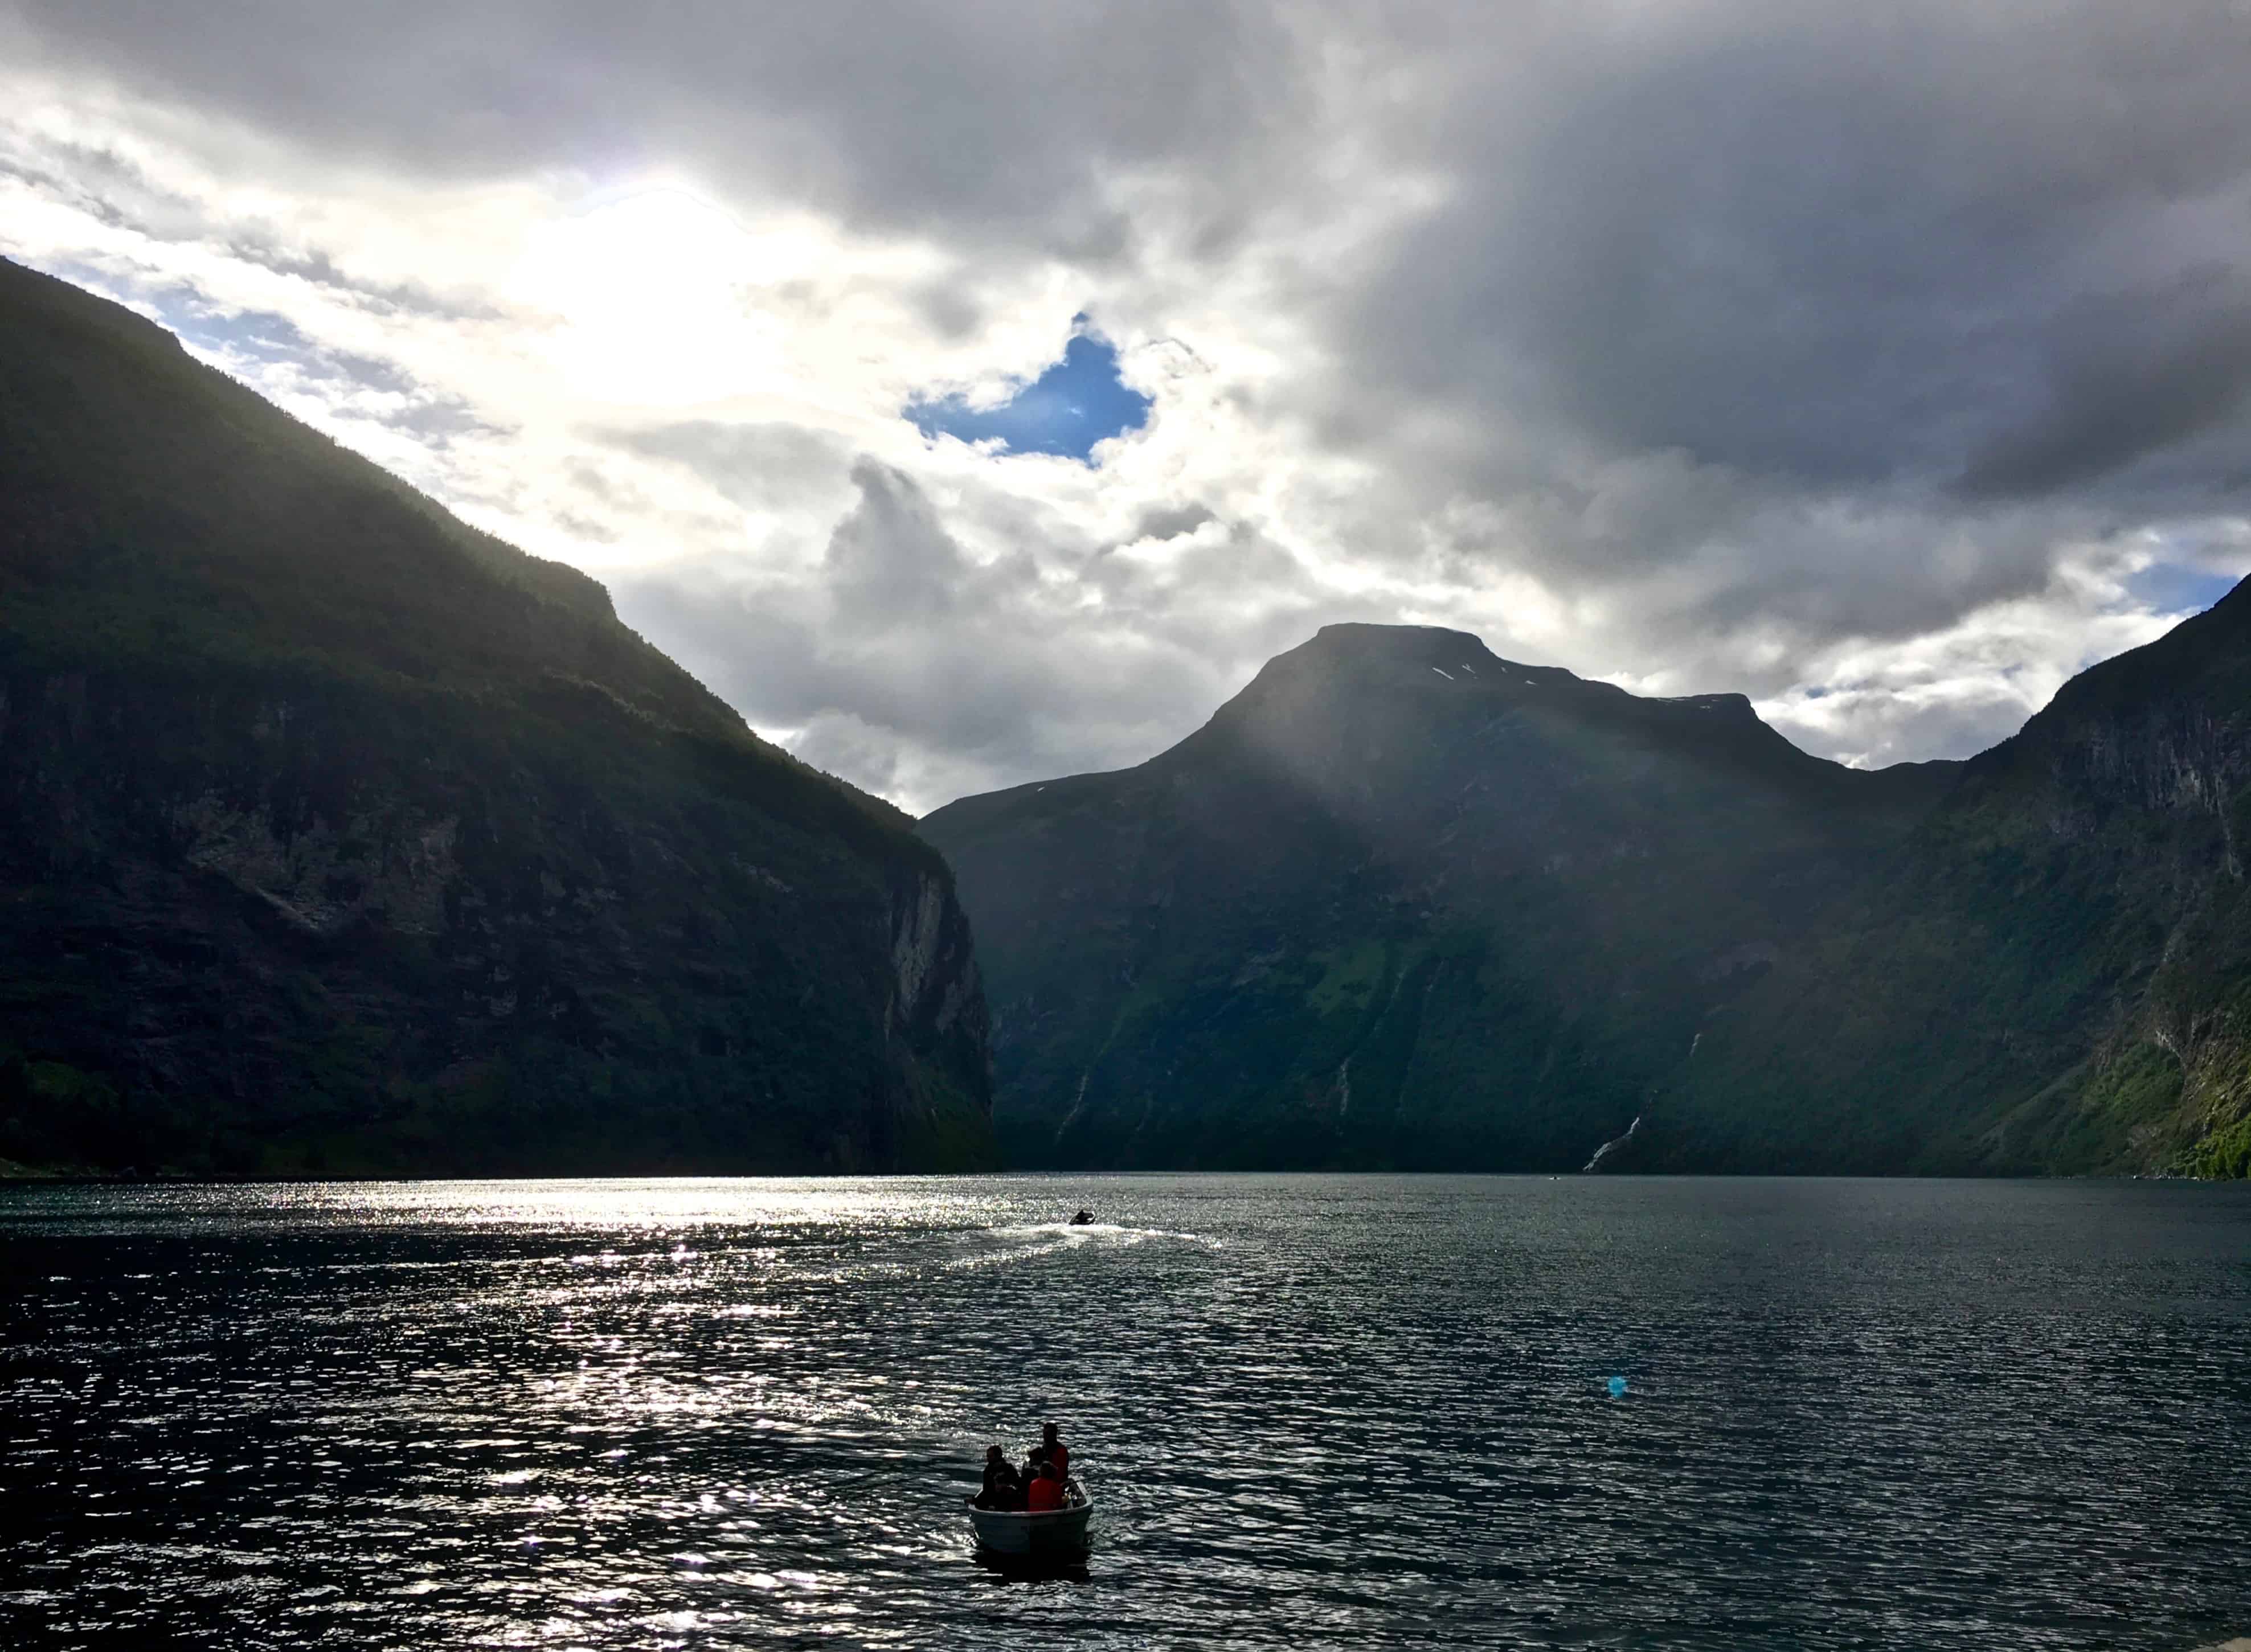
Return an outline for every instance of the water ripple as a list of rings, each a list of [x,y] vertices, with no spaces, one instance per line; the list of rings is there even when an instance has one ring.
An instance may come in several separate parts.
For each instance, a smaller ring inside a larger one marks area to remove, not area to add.
[[[0,1194],[7,1275],[0,1489],[10,1509],[0,1624],[9,1643],[72,1649],[169,1636],[231,1647],[1088,1646],[2188,1649],[2251,1626],[2241,1446],[2251,1424],[2251,1199],[2244,1190],[2117,1185],[1181,1177],[25,1189]],[[1063,1421],[1099,1506],[1098,1550],[1082,1573],[1031,1580],[973,1565],[959,1499],[988,1439],[1020,1448],[1044,1416]],[[1072,1228],[1056,1216],[1084,1204],[1106,1221]]]

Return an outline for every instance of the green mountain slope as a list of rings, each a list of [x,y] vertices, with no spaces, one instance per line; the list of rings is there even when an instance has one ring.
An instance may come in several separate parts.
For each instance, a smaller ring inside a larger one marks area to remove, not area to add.
[[[1658,1109],[1652,1151],[1662,1162],[1726,1166],[2020,1171],[2191,1171],[2212,1176],[2251,1174],[2251,908],[2243,886],[2251,804],[2251,597],[2243,587],[2158,641],[2093,667],[2071,681],[2019,735],[1969,764],[1957,789],[1816,947],[1794,957],[1717,1024]]]
[[[1715,1015],[1822,934],[1822,925],[1951,784],[1952,764],[1861,774],[1806,756],[1763,724],[1738,695],[1660,701],[1495,658],[1471,636],[1435,629],[1346,626],[1275,660],[1202,731],[1141,767],[973,797],[932,813],[922,829],[957,867],[995,1004],[996,1123],[1010,1161],[1028,1165],[1576,1169],[1640,1112]]]
[[[896,812],[793,761],[616,619],[599,584],[484,536],[186,355],[161,328],[59,282],[0,260],[0,1155],[18,1162],[98,1168],[412,1173],[938,1167],[990,1158],[984,1000],[948,870]]]

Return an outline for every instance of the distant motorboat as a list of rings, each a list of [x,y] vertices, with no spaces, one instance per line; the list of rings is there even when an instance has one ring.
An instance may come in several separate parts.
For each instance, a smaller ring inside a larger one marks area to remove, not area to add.
[[[1084,1226],[1094,1225],[1095,1219],[1090,1211],[1081,1208],[1070,1220],[1068,1225],[1076,1226]]]
[[[1075,1480],[1066,1483],[1064,1508],[1042,1511],[987,1510],[972,1506],[969,1511],[980,1548],[998,1555],[1063,1558],[1084,1554],[1090,1546],[1089,1528],[1094,1505]]]

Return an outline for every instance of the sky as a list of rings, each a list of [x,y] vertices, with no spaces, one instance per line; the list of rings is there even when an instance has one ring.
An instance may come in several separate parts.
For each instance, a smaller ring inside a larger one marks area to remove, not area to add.
[[[1116,346],[1091,331],[1087,317],[1074,317],[1074,331],[1061,358],[1034,378],[1014,388],[1005,400],[987,407],[960,390],[937,397],[917,396],[905,409],[907,418],[926,436],[949,435],[968,444],[994,443],[995,453],[1066,454],[1089,465],[1098,463],[1094,450],[1098,443],[1145,427],[1153,397],[1124,384]]]
[[[998,785],[1139,762],[1192,730],[1268,658],[1338,619],[1443,625],[1477,632],[1498,653],[1659,695],[1738,691],[1806,749],[1860,765],[1970,753],[2009,735],[2077,668],[2159,634],[2251,568],[2251,4],[1797,0],[1572,0],[1572,4],[840,0],[829,5],[508,0],[309,7],[296,0],[0,0],[0,252],[129,303],[178,330],[196,352],[502,536],[599,577],[626,620],[805,759],[917,811]]]

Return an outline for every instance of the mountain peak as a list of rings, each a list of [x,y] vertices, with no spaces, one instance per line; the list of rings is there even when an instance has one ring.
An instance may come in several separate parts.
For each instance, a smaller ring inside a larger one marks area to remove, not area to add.
[[[1019,1163],[1577,1168],[1596,1144],[1621,1135],[1714,1013],[1797,945],[1868,861],[1888,851],[1939,789],[1888,784],[1798,751],[1731,693],[1659,699],[1498,657],[1474,636],[1442,627],[1334,625],[1269,663],[1198,732],[1139,768],[959,801],[922,822],[956,868],[1003,1015],[996,1119]]]
[[[1483,653],[1486,646],[1475,634],[1437,626],[1368,622],[1337,622],[1323,626],[1305,646],[1333,653],[1388,653],[1431,648],[1445,651],[1465,647]]]
[[[1346,622],[1323,626],[1311,640],[1269,662],[1316,664],[1328,669],[1405,666],[1476,674],[1479,667],[1507,667],[1522,671],[1493,654],[1482,639],[1472,633],[1436,626]]]
[[[1735,691],[1710,694],[1658,697],[1656,703],[1674,707],[1693,713],[1703,713],[1717,719],[1740,723],[1763,723],[1748,696]]]

